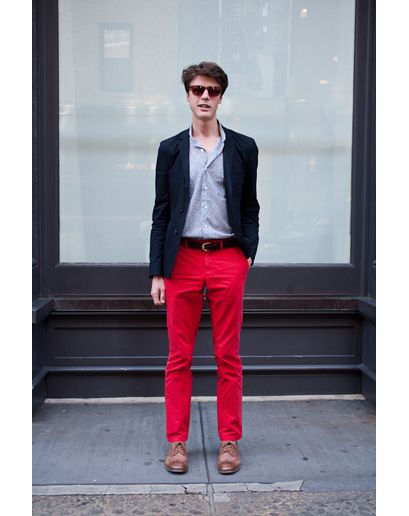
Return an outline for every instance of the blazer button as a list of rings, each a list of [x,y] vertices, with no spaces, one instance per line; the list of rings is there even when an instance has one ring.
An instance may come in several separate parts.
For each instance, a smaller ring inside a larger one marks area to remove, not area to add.
[[[179,211],[179,212],[183,212],[184,210],[184,208],[180,208]]]
[[[173,233],[176,235],[177,235],[178,231],[177,229],[174,229]]]

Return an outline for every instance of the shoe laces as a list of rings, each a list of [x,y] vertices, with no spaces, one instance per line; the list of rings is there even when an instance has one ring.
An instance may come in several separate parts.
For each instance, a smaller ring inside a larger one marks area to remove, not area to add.
[[[175,446],[174,446],[171,455],[172,453],[172,456],[176,455],[177,453],[181,453],[184,455],[186,455],[186,450],[185,446],[183,442],[177,442]]]
[[[220,454],[225,453],[229,453],[231,456],[236,457],[238,456],[238,449],[237,444],[236,444],[231,441],[227,441],[227,442],[222,444],[221,447]]]

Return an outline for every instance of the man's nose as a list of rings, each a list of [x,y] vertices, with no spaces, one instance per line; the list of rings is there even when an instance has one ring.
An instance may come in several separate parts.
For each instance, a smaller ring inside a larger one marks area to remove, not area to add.
[[[208,91],[209,90],[205,89],[201,97],[201,99],[209,99]]]

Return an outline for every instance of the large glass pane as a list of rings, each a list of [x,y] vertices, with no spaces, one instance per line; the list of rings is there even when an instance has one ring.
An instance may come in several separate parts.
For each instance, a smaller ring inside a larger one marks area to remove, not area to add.
[[[350,259],[350,225],[354,20],[354,0],[98,0],[59,0],[60,116],[60,262],[147,262],[152,209],[154,198],[154,170],[158,142],[190,126],[191,116],[179,75],[185,66],[204,60],[216,60],[228,73],[230,82],[219,111],[219,120],[227,127],[254,137],[260,149],[258,189],[260,205],[260,244],[256,263],[348,263]]]

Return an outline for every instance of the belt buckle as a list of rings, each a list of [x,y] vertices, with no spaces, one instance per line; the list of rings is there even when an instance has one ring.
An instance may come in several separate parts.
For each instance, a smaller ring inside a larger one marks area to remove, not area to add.
[[[205,248],[207,247],[204,247],[208,244],[210,244],[213,242],[207,242],[203,243],[201,247],[203,251],[208,251],[210,250]]]

